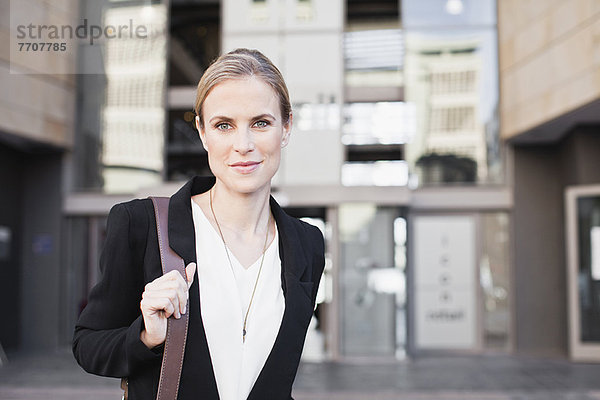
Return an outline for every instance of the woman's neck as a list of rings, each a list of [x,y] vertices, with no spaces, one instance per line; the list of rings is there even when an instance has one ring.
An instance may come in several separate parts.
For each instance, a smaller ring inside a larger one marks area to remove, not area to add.
[[[212,206],[219,223],[224,229],[237,231],[242,236],[253,236],[257,234],[263,235],[266,231],[267,225],[269,220],[270,206],[269,208],[270,185],[266,185],[262,188],[255,192],[247,194],[232,191],[218,180],[207,195],[209,203],[212,195]]]

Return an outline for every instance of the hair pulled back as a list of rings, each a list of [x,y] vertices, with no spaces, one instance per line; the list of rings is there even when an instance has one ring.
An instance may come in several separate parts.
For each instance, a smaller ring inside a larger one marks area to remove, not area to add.
[[[219,84],[227,80],[234,79],[240,79],[256,77],[262,80],[272,88],[278,96],[280,105],[282,119],[284,126],[288,124],[291,111],[291,105],[288,90],[282,75],[278,68],[263,54],[259,51],[254,49],[238,48],[217,58],[206,70],[198,83],[196,99],[194,107],[196,114],[199,118],[200,127],[204,129],[204,124],[202,112],[204,102],[212,89]]]

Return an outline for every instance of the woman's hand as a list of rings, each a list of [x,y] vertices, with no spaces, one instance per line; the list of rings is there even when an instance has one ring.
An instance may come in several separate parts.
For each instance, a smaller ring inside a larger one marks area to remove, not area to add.
[[[187,283],[178,271],[172,271],[162,276],[147,284],[143,293],[140,305],[145,326],[145,328],[140,335],[140,339],[148,348],[152,348],[164,343],[166,338],[167,326],[167,320],[172,314],[176,318],[180,318],[182,314],[186,314],[186,306],[189,295],[189,289],[192,283],[196,268],[196,263],[189,263],[185,269],[186,271]]]

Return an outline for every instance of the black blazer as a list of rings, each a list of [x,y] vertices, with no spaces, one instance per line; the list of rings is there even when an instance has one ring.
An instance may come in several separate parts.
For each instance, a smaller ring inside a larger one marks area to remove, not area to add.
[[[89,373],[114,377],[129,377],[129,400],[150,400],[156,397],[163,349],[148,349],[139,338],[143,323],[139,304],[145,284],[162,275],[153,206],[149,198],[114,205],[109,214],[106,241],[100,258],[101,280],[91,291],[88,302],[76,325],[73,343],[73,352],[79,364]],[[322,234],[317,228],[288,216],[271,197],[270,206],[279,231],[279,245],[282,264],[282,284],[285,301],[285,310],[281,325],[273,347],[249,395],[247,400],[289,400],[304,343],[306,333],[314,308],[316,293],[324,266],[324,246]],[[198,288],[197,273],[190,289],[190,314],[188,336],[178,398],[182,400],[192,399],[215,400],[219,397],[202,320]],[[170,198],[168,230],[170,245],[183,259],[185,263],[196,262],[195,238],[190,197],[206,191],[214,184],[214,178],[195,177]]]

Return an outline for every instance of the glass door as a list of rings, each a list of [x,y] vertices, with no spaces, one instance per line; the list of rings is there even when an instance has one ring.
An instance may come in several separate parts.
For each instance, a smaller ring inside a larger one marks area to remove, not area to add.
[[[566,192],[567,244],[569,288],[569,341],[571,359],[583,361],[600,361],[600,186],[580,186],[567,188]]]
[[[339,205],[340,262],[340,308],[341,314],[340,347],[342,356],[347,358],[364,357],[403,358],[405,353],[406,330],[405,313],[406,286],[405,279],[406,251],[406,221],[403,217],[400,209],[393,207],[380,207],[371,203],[350,203]]]

